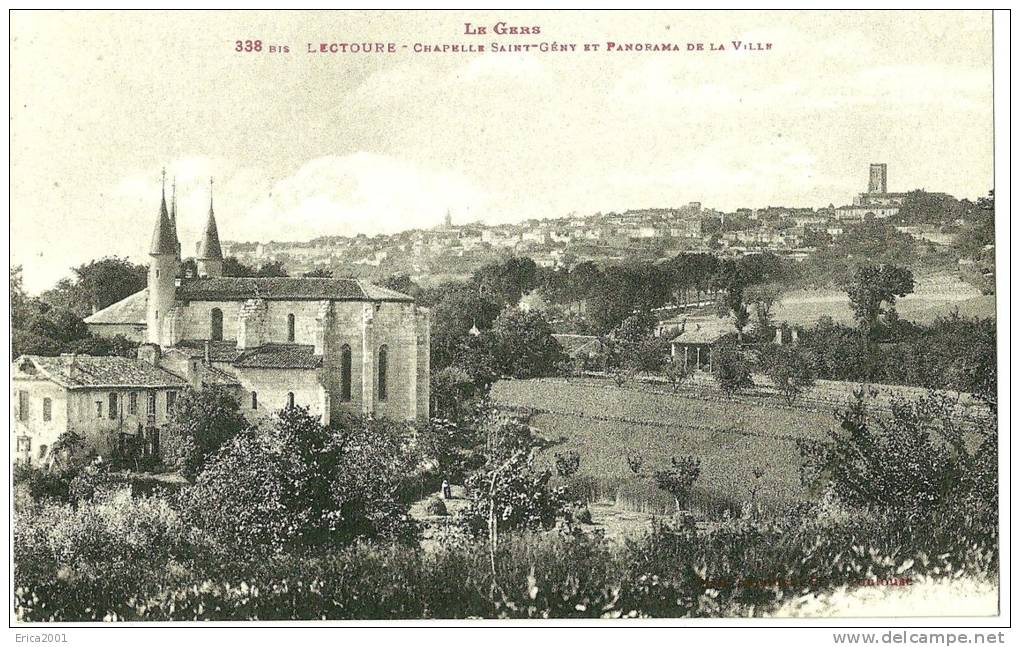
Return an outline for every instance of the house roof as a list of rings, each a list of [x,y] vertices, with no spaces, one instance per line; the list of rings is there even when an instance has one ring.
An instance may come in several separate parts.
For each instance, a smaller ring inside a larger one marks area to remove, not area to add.
[[[207,366],[202,377],[202,383],[206,386],[239,386],[240,382],[232,375],[220,369],[213,366]]]
[[[36,372],[42,376],[70,389],[109,387],[138,387],[142,388],[181,387],[187,386],[187,381],[163,369],[154,366],[145,361],[117,356],[98,356],[65,354],[58,357],[48,357],[33,355],[22,355],[13,364],[23,372]]]
[[[232,362],[242,353],[237,349],[235,341],[217,341],[193,339],[179,341],[174,348],[186,354],[192,358],[204,358],[205,354],[205,344],[209,343],[210,357],[210,362]]]
[[[185,280],[177,290],[178,298],[188,300],[214,300],[223,301],[259,298],[274,300],[327,300],[350,301],[414,301],[410,296],[355,279],[276,277],[216,277]]]
[[[687,344],[710,344],[716,342],[722,337],[734,331],[732,323],[727,320],[709,319],[695,320],[689,319],[684,322],[684,327],[680,333],[672,339],[670,343]]]
[[[553,338],[557,340],[568,355],[573,355],[581,351],[592,352],[599,352],[602,348],[602,344],[598,337],[586,335],[564,334],[553,334]]]
[[[95,313],[84,319],[86,324],[122,324],[143,325],[147,324],[147,289],[143,289]]]
[[[241,368],[298,369],[315,369],[322,366],[322,356],[314,354],[314,346],[310,345],[288,344],[267,344],[259,347],[242,351],[232,365]]]

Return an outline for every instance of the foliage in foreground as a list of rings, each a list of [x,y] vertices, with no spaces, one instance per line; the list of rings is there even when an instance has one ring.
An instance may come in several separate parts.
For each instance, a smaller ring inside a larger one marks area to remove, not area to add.
[[[521,618],[620,617],[716,617],[767,613],[785,600],[812,592],[887,579],[907,580],[966,575],[994,579],[997,567],[995,527],[959,506],[940,508],[906,523],[898,514],[874,512],[862,515],[832,504],[770,521],[730,520],[709,533],[698,532],[688,523],[660,523],[648,537],[615,547],[597,536],[569,530],[506,535],[497,548],[493,575],[486,541],[450,538],[432,552],[392,543],[359,543],[337,550],[256,558],[242,554],[203,553],[194,539],[182,532],[174,511],[158,501],[128,499],[103,504],[93,511],[70,514],[60,506],[15,521],[15,607],[19,621],[445,618],[488,617]]]

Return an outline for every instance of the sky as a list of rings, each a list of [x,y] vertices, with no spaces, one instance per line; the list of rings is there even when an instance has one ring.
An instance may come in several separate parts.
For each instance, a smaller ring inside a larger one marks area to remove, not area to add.
[[[68,274],[70,267],[110,254],[145,263],[160,198],[162,168],[176,183],[179,233],[186,256],[192,254],[208,213],[212,176],[216,216],[222,240],[305,240],[324,235],[378,234],[437,225],[449,209],[455,222],[500,222],[700,202],[710,208],[841,205],[866,188],[869,162],[887,163],[889,191],[927,189],[975,199],[992,189],[992,41],[990,12],[434,12],[13,12],[11,23],[11,265],[22,265],[26,289],[37,294]],[[576,52],[413,53],[415,44],[575,44]],[[308,54],[309,43],[396,43],[395,53]],[[683,52],[606,52],[608,43],[678,43]],[[497,22],[540,27],[539,35],[493,35]],[[261,39],[262,53],[234,52],[238,40]],[[734,51],[733,40],[772,45],[763,51]],[[466,22],[487,27],[485,35],[465,35]],[[287,54],[265,51],[273,44],[289,46]],[[600,51],[583,51],[584,43],[599,43]],[[687,43],[703,43],[703,51],[687,51]]]

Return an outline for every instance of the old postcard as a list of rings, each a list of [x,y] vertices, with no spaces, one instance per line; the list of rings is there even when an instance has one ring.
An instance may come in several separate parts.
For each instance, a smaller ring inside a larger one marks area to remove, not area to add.
[[[989,626],[1001,621],[1000,467],[993,71],[994,20],[992,11],[562,12],[561,11],[14,11],[10,17],[12,626],[27,634],[65,623],[253,622],[595,620],[638,626],[648,619],[743,619],[758,626],[784,626],[803,618],[870,618],[881,626],[957,617],[973,642],[997,642]]]

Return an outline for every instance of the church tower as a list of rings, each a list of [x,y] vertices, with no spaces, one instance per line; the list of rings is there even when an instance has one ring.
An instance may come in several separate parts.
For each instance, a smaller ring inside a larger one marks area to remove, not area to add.
[[[212,185],[213,181],[210,178],[210,205],[208,218],[203,236],[198,245],[196,257],[198,273],[199,277],[221,277],[223,273],[223,259],[213,207]]]
[[[175,280],[178,270],[176,238],[168,212],[165,197],[165,170],[163,176],[163,185],[160,212],[155,226],[149,253],[151,259],[149,266],[147,284],[148,289],[147,300],[147,342],[162,345],[164,323],[174,305],[175,299]]]

